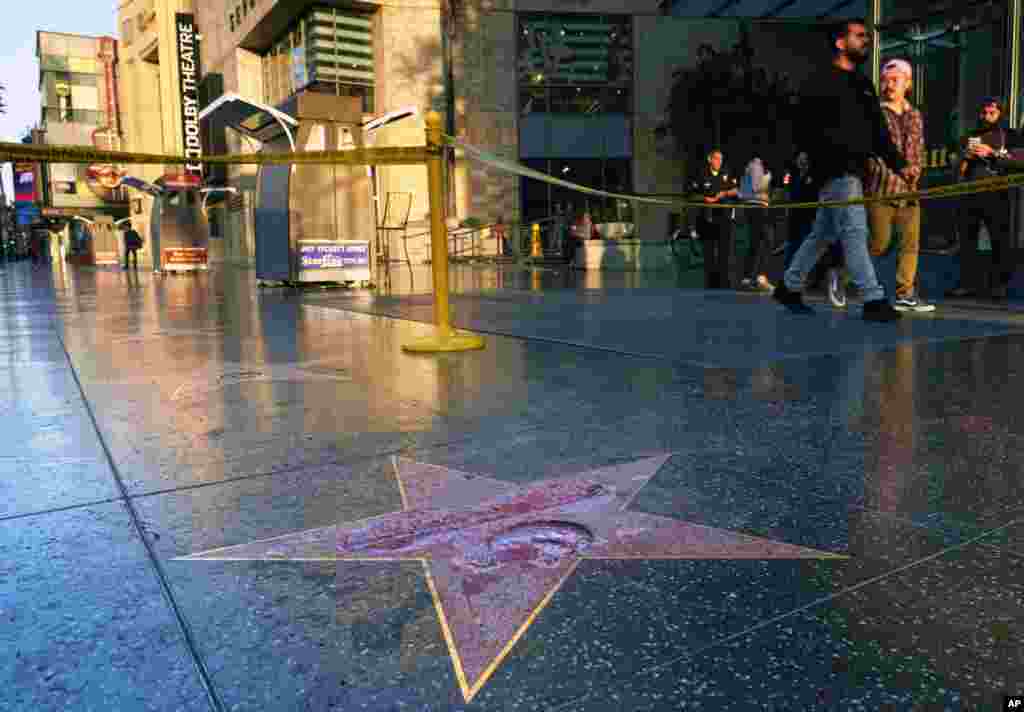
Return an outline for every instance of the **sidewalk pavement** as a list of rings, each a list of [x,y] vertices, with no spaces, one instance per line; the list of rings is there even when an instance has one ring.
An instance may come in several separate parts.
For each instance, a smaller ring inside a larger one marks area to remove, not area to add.
[[[761,296],[687,289],[623,275],[598,284],[558,270],[453,268],[455,323],[488,335],[484,352],[412,357],[400,346],[431,331],[429,297],[258,289],[251,271],[227,268],[199,276],[173,276],[0,265],[0,651],[0,710],[612,710],[997,709],[1005,692],[1024,693],[1024,441],[1016,424],[1024,385],[1024,321],[1015,315],[950,308],[890,325],[863,324],[854,309],[795,319]]]

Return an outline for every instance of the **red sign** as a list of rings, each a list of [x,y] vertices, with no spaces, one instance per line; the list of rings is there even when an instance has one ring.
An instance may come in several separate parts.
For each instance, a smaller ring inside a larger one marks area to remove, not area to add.
[[[207,248],[167,248],[163,250],[163,262],[166,267],[181,266],[189,266],[193,267],[207,264]]]
[[[159,181],[163,188],[173,190],[183,190],[196,189],[200,187],[203,178],[199,175],[179,173],[167,173]]]
[[[15,195],[16,202],[23,202],[30,203],[35,202],[36,198],[35,181],[35,166],[31,163],[16,163],[14,167]]]

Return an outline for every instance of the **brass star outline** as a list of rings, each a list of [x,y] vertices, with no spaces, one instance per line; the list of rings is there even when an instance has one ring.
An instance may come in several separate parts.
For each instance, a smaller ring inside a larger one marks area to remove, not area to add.
[[[404,509],[346,525],[334,525],[188,555],[175,560],[256,561],[420,561],[464,700],[470,702],[502,663],[525,632],[583,560],[844,559],[849,557],[625,509],[672,455],[668,453],[524,486],[396,457],[392,462]]]

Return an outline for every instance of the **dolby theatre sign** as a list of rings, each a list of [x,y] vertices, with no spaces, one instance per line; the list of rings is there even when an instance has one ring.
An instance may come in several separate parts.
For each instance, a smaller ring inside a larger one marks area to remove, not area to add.
[[[184,172],[188,183],[195,185],[202,183],[203,167],[201,161],[203,150],[199,121],[198,75],[200,60],[198,39],[192,14],[177,13],[175,17],[177,34],[177,56],[179,75],[179,89],[181,108],[184,154],[186,158],[198,160],[184,165]]]

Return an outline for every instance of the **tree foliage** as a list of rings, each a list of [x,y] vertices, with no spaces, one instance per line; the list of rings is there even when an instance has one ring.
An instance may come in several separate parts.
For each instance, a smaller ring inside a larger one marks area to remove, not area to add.
[[[701,156],[713,146],[721,148],[734,169],[739,169],[751,157],[755,145],[761,144],[764,159],[775,166],[787,160],[792,146],[791,128],[796,98],[795,89],[786,75],[770,71],[756,63],[747,29],[743,28],[740,41],[728,51],[720,51],[706,44],[699,47],[697,66],[674,72],[665,127],[673,138],[679,152],[690,157]]]

